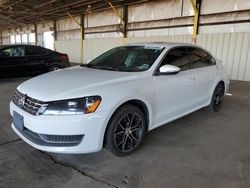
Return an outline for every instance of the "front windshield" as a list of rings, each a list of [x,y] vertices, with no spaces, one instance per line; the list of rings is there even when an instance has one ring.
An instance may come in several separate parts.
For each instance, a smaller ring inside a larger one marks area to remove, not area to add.
[[[110,50],[99,56],[86,65],[86,64],[82,66],[93,68],[110,70],[119,71],[123,71],[136,72],[148,70],[150,68],[157,58],[160,55],[164,48],[163,47],[143,46],[124,46],[120,47],[117,47]]]

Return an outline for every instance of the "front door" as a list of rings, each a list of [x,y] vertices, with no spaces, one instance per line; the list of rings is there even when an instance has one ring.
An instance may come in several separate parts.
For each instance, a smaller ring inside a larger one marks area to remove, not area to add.
[[[183,115],[189,111],[189,110],[194,108],[193,103],[194,99],[193,97],[194,91],[195,79],[194,70],[190,69],[190,65],[187,52],[185,47],[180,47],[172,50],[167,54],[161,63],[160,67],[166,64],[169,64],[177,66],[181,68],[180,72],[174,75],[162,75],[154,76],[155,95],[154,116],[154,123],[155,127],[154,128],[179,117]]]
[[[21,75],[25,75],[26,74],[27,66],[27,61],[24,55],[24,47],[22,46],[15,46],[13,47],[5,48],[0,51],[0,77],[9,77]]]

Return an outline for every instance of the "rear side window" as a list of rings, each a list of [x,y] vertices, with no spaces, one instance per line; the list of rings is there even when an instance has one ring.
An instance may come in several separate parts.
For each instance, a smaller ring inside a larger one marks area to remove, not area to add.
[[[180,68],[181,68],[182,71],[190,69],[191,67],[188,57],[188,54],[185,47],[179,47],[181,48],[177,48],[170,51],[163,60],[161,64],[161,66],[168,64],[176,66]]]
[[[213,57],[209,54],[203,50],[198,48],[193,48],[193,47],[191,48],[187,48],[190,54],[190,61],[192,64],[192,68],[197,68],[213,65],[215,65],[215,61]]]
[[[35,55],[42,55],[47,53],[45,49],[39,47],[33,46],[27,46],[26,49],[26,55],[30,56]]]

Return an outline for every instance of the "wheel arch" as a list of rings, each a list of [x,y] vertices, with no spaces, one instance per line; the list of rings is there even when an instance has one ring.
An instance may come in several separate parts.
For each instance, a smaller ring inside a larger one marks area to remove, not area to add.
[[[222,80],[219,81],[214,88],[214,90],[217,86],[217,85],[222,84],[224,91],[224,96],[226,91],[225,84],[226,83]]]
[[[111,120],[114,115],[119,109],[125,105],[129,104],[133,105],[137,107],[141,110],[142,110],[143,114],[145,115],[146,121],[146,131],[150,130],[149,129],[150,119],[150,110],[147,104],[143,101],[139,99],[130,99],[124,102],[119,105],[118,106],[111,115],[107,123],[104,133],[103,142],[103,146],[105,146],[105,140],[107,129],[108,126]]]
[[[226,93],[225,83],[222,79],[218,79],[218,80],[214,82],[214,84],[211,88],[209,95],[209,100],[207,102],[209,105],[211,101],[211,99],[215,90],[217,86],[217,85],[221,83],[223,85],[224,89],[224,96],[226,94],[225,91]]]
[[[224,88],[224,93],[225,95],[226,88],[224,87],[226,87],[225,83],[226,82],[221,79],[217,79],[219,80],[215,80],[211,88],[210,93],[210,99],[212,97],[215,90],[218,84],[222,84]]]
[[[52,70],[50,69],[54,67],[59,67],[57,68],[61,69],[61,67],[58,62],[51,62],[51,63],[47,65],[48,71]]]
[[[138,107],[139,108],[140,108],[145,116],[146,120],[146,130],[148,130],[149,122],[149,110],[147,106],[143,101],[137,99],[134,99],[130,100],[122,104],[119,108],[126,104],[131,104]]]

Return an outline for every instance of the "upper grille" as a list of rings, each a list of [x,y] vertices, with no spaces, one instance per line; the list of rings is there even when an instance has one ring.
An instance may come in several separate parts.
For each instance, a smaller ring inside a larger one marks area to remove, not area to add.
[[[15,104],[25,111],[33,115],[39,115],[39,110],[42,106],[43,107],[47,105],[43,102],[32,98],[22,93],[17,90],[16,90],[13,95],[12,100],[14,104]]]

